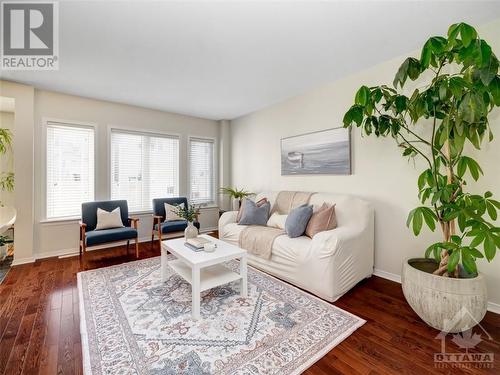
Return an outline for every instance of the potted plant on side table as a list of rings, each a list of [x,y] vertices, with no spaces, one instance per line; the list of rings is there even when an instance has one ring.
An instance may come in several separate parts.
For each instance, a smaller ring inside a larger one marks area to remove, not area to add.
[[[199,235],[198,230],[194,225],[194,221],[198,219],[200,212],[199,206],[189,205],[186,207],[179,205],[175,205],[175,207],[172,211],[178,216],[184,219],[188,222],[187,226],[184,232],[185,239],[195,238]]]
[[[241,206],[242,202],[243,199],[252,196],[256,194],[251,192],[246,191],[243,189],[238,189],[237,187],[231,188],[233,187],[223,187],[219,189],[221,193],[229,196],[232,200],[232,209],[235,211],[239,210]]]
[[[425,252],[426,259],[411,259],[403,264],[402,285],[404,294],[411,307],[430,326],[448,332],[457,332],[469,329],[484,317],[487,307],[487,294],[484,278],[477,270],[476,260],[482,258],[492,261],[500,244],[500,228],[494,224],[500,205],[488,191],[481,195],[468,192],[466,187],[470,177],[476,182],[483,172],[478,162],[471,157],[470,148],[480,150],[484,140],[492,140],[493,136],[488,117],[493,108],[500,105],[500,77],[498,73],[499,61],[486,41],[480,38],[474,28],[464,23],[450,25],[447,37],[437,36],[430,38],[424,45],[419,59],[411,57],[405,60],[396,74],[392,88],[384,85],[372,87],[363,86],[357,91],[354,104],[344,116],[344,127],[361,127],[363,134],[394,138],[401,149],[403,157],[420,158],[425,162],[425,169],[418,178],[419,199],[423,205],[409,212],[407,223],[417,237],[425,225],[433,231],[439,226],[443,234],[442,241],[430,245]],[[409,79],[413,81],[419,79],[419,86],[410,91],[406,85]]]

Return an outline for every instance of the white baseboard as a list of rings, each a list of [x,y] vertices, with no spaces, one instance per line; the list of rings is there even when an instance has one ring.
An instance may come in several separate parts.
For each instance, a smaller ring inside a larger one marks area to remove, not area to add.
[[[488,302],[488,311],[495,313],[500,314],[500,304],[497,304],[492,302]]]
[[[375,268],[373,272],[374,275],[399,283],[401,283],[401,276],[398,274],[391,273]]]
[[[29,257],[18,259],[17,260],[14,256],[14,259],[12,263],[12,266],[15,266],[25,264],[32,263],[36,260],[35,259],[34,257]]]
[[[399,283],[401,283],[401,276],[398,274],[391,273],[378,269],[375,268],[373,274],[373,275]],[[497,304],[492,302],[488,302],[488,306],[487,310],[494,313],[500,314],[500,304]]]
[[[26,261],[23,263],[28,263],[32,262],[37,259],[43,259],[53,257],[65,258],[79,255],[79,248],[71,248],[67,249],[62,249],[54,251],[37,254],[33,257],[31,261]],[[107,248],[126,245],[126,241],[109,244],[105,244],[87,249],[87,251],[101,250]],[[183,232],[176,232],[172,234],[164,236],[166,239],[181,237]],[[202,233],[206,233],[211,232],[217,230],[217,228],[205,228],[199,232]],[[140,243],[152,241],[150,236],[139,238]],[[157,240],[157,236],[155,236],[155,240]]]

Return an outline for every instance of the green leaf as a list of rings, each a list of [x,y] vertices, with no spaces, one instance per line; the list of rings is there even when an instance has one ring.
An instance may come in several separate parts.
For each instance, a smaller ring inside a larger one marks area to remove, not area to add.
[[[462,96],[463,89],[467,87],[467,82],[461,77],[456,76],[458,77],[451,77],[449,80],[449,87],[453,95],[458,98]]]
[[[476,247],[478,246],[484,241],[485,237],[484,233],[482,232],[481,232],[474,237],[469,245],[471,247]]]
[[[467,248],[463,248],[462,251],[462,263],[466,271],[470,274],[476,274],[477,272],[477,268],[475,260],[471,255]]]
[[[432,54],[432,50],[430,41],[428,40],[424,45],[421,52],[420,62],[421,66],[425,69],[429,67],[431,59]]]
[[[361,125],[363,121],[363,109],[361,106],[357,105],[353,105],[344,116],[343,123],[344,123],[344,127],[348,127],[352,125],[354,121],[354,123],[358,126],[362,126]]]
[[[413,227],[412,225],[413,232],[415,236],[418,236],[422,228],[423,222],[422,212],[419,210],[417,210],[413,218]]]
[[[396,111],[398,114],[403,112],[407,107],[407,97],[402,95],[398,95],[395,100]]]
[[[464,47],[468,47],[472,40],[476,39],[477,35],[477,33],[475,29],[471,26],[465,23],[461,23],[460,26],[460,33],[462,42]]]
[[[481,67],[487,66],[489,62],[492,55],[492,50],[491,48],[486,41],[482,40],[480,40],[480,60],[478,65],[483,66]]]
[[[469,252],[473,257],[478,258],[484,258],[483,254],[478,250],[474,248],[470,247],[468,247]]]
[[[448,38],[451,42],[455,42],[457,36],[460,31],[460,24],[458,23],[454,24],[452,24],[448,29],[448,34],[447,32]]]
[[[461,156],[457,164],[457,174],[461,179],[464,175],[466,170],[466,168],[468,168],[471,175],[476,182],[479,178],[479,175],[484,173],[483,172],[481,168],[477,162],[471,158],[466,156]]]
[[[423,217],[427,226],[432,230],[430,231],[435,231],[436,227],[437,218],[435,214],[431,209],[423,207],[422,210]]]
[[[499,63],[497,59],[492,55],[490,58],[488,63],[482,68],[479,71],[480,78],[484,85],[488,86],[496,76],[498,71],[499,65]]]
[[[497,218],[497,211],[495,207],[491,202],[487,201],[486,202],[486,207],[488,214],[489,215],[491,219],[495,221]]]
[[[431,37],[428,41],[433,52],[438,55],[445,51],[446,46],[447,42],[446,38],[438,36],[434,37]]]
[[[460,251],[456,251],[458,250],[454,251],[453,251],[449,257],[448,262],[448,272],[450,273],[454,272],[455,269],[460,259]]]
[[[460,158],[457,164],[457,174],[461,179],[465,174],[467,166],[467,162],[465,157],[460,157]]]
[[[486,258],[489,262],[494,258],[496,251],[496,245],[494,240],[491,234],[488,234],[485,239],[484,244],[484,249]]]
[[[370,89],[366,86],[362,86],[358,91],[356,94],[355,99],[355,103],[362,106],[366,106],[368,103],[370,96]]]
[[[496,76],[491,82],[488,87],[490,91],[493,98],[493,100],[496,106],[500,106],[500,76]]]

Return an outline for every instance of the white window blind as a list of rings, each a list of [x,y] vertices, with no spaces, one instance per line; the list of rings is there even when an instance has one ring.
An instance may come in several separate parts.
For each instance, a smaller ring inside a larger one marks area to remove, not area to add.
[[[177,137],[130,132],[113,129],[111,133],[111,199],[127,199],[129,211],[146,211],[152,209],[152,199],[157,198],[178,196],[179,186],[179,141]]]
[[[212,203],[215,202],[215,180],[214,157],[214,140],[191,138],[189,144],[190,176],[190,199],[191,203],[196,204]]]
[[[47,126],[46,173],[47,184],[46,201],[46,215],[47,219],[81,216],[81,203],[94,200],[94,128],[68,124],[49,122]]]

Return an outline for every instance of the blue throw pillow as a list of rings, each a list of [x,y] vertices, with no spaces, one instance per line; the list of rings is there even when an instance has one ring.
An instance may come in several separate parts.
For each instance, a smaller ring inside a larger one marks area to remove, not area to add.
[[[313,213],[313,206],[305,204],[292,210],[289,214],[286,220],[285,225],[285,230],[287,234],[290,238],[300,237],[304,234],[308,223]]]
[[[260,207],[253,201],[249,199],[245,199],[245,206],[242,215],[239,222],[240,225],[260,225],[265,226],[269,217],[270,206],[270,202],[263,203]]]

